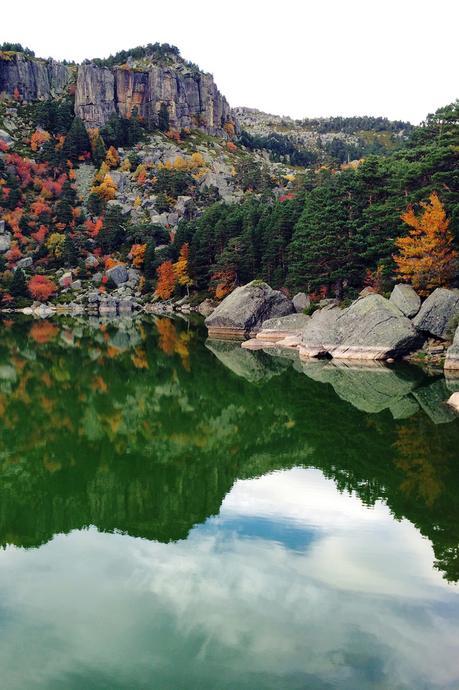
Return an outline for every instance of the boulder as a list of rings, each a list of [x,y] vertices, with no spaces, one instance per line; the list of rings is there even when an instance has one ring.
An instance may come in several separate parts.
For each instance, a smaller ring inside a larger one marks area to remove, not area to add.
[[[0,252],[3,253],[9,250],[11,246],[11,243],[12,237],[10,233],[1,233],[0,236]]]
[[[254,354],[248,350],[241,348],[238,342],[227,340],[216,340],[208,339],[205,344],[206,346],[221,363],[235,375],[246,380],[251,383],[257,383],[268,380],[275,376],[280,375],[289,366],[289,362],[272,358],[264,352]]]
[[[459,392],[454,392],[450,397],[447,402],[456,412],[459,412]]]
[[[339,340],[337,330],[337,320],[342,310],[332,306],[314,312],[302,332],[301,343],[299,350],[301,358],[318,357],[327,356],[337,347]]]
[[[415,349],[423,341],[409,319],[391,302],[378,294],[374,293],[358,299],[345,310],[341,310],[331,307],[315,312],[303,331],[300,355],[307,357],[317,357],[329,355],[336,359],[381,360],[404,355]]]
[[[98,258],[92,254],[90,254],[86,257],[85,262],[85,267],[88,269],[94,268],[98,266],[99,262]]]
[[[283,316],[293,313],[294,309],[292,302],[279,291],[274,290],[264,282],[253,281],[249,284],[237,288],[221,302],[221,303],[205,321],[210,334],[215,335],[219,334],[224,336],[256,334],[267,319]]]
[[[459,290],[451,290],[443,288],[436,288],[422,305],[420,310],[412,322],[419,331],[429,333],[439,338],[446,339],[452,335],[451,332],[454,320],[459,314]]]
[[[459,325],[456,329],[452,345],[448,348],[445,361],[444,368],[447,370],[459,370]]]
[[[106,276],[110,279],[118,286],[125,283],[129,280],[129,276],[128,271],[124,265],[116,265],[106,271]]]
[[[2,129],[0,129],[0,140],[4,141],[8,146],[12,144],[13,143],[13,139],[9,133]]]
[[[24,257],[18,261],[16,267],[22,269],[30,268],[33,264],[33,259],[30,257]]]
[[[415,291],[411,285],[403,284],[396,284],[394,287],[390,296],[390,300],[407,318],[413,318],[418,313],[421,306],[421,300],[419,296]]]
[[[296,313],[285,316],[268,319],[263,323],[262,328],[257,334],[256,337],[262,340],[269,341],[279,341],[289,336],[296,335],[300,335],[310,318],[309,316],[300,313]]]
[[[60,286],[65,288],[69,287],[72,283],[73,279],[72,273],[73,272],[70,271],[66,272],[60,277],[58,281]]]
[[[211,299],[205,299],[204,301],[200,303],[197,309],[198,313],[205,317],[210,316],[210,314],[214,311],[215,307]]]
[[[336,324],[337,329],[338,345],[331,353],[334,358],[347,359],[358,359],[381,360],[405,355],[412,351],[421,344],[422,340],[410,320],[390,301],[378,294],[373,294],[358,299],[338,316]]]
[[[310,304],[310,300],[308,296],[303,292],[298,292],[292,299],[293,305],[296,312],[299,313],[304,312],[304,310],[309,308]]]

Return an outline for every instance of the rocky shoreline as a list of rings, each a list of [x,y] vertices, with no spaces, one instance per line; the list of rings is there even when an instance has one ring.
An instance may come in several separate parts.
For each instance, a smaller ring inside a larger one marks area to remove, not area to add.
[[[364,290],[359,297],[348,306],[344,307],[334,300],[325,300],[310,315],[294,307],[300,300],[298,294],[292,302],[282,293],[259,281],[255,281],[232,292],[206,319],[209,337],[214,339],[243,337],[241,348],[248,350],[295,351],[301,361],[325,359],[367,365],[372,362],[385,362],[390,364],[397,360],[431,362],[440,365],[451,376],[459,376],[459,290],[437,288],[423,302],[410,285],[396,285],[388,299],[372,291]],[[454,394],[448,402],[458,410],[458,396]]]

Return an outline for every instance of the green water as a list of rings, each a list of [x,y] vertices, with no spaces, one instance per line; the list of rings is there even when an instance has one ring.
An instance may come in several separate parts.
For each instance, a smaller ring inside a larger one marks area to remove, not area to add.
[[[352,368],[319,362],[303,365],[297,359],[245,351],[230,343],[206,342],[202,325],[166,319],[104,323],[89,319],[53,321],[2,320],[0,331],[0,657],[1,690],[235,689],[458,690],[459,674],[459,421],[443,403],[459,383],[415,368]]]

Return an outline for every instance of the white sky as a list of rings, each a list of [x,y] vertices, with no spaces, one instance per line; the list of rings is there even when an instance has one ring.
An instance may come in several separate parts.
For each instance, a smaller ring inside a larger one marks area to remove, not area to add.
[[[455,0],[438,0],[434,3],[423,0],[291,0],[287,3],[269,0],[231,0],[227,2],[178,0],[136,0],[132,2],[79,0],[65,4],[48,0],[22,0],[3,4],[0,26],[0,41],[14,41],[30,47],[39,56],[81,60],[87,57],[104,57],[114,52],[150,42],[167,42],[178,46],[183,56],[213,74],[219,87],[232,106],[243,105],[278,114],[296,117],[338,115],[380,115],[419,123],[427,114],[457,98],[459,3]]]

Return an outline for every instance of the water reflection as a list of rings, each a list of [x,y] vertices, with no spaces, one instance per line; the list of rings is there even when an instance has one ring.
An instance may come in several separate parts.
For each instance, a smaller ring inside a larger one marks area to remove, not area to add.
[[[416,368],[352,367],[327,363],[300,363],[293,353],[243,351],[237,344],[206,341],[204,329],[184,321],[119,319],[114,322],[95,318],[57,321],[5,320],[0,328],[0,543],[29,547],[47,543],[55,534],[94,525],[105,533],[117,530],[136,536],[167,542],[186,538],[193,526],[219,513],[221,503],[235,481],[297,466],[319,468],[341,490],[353,491],[366,506],[383,500],[396,518],[408,518],[432,543],[437,565],[449,580],[459,580],[459,464],[457,460],[459,422],[442,402],[455,381],[426,376]],[[263,524],[252,524],[250,530],[264,530]]]
[[[90,530],[58,536],[37,551],[9,547],[1,554],[0,585],[3,601],[0,654],[3,681],[10,690],[67,688],[209,688],[336,688],[347,690],[368,690],[376,688],[441,690],[456,688],[459,681],[459,602],[457,588],[449,586],[431,566],[432,554],[429,544],[408,521],[394,522],[387,506],[379,501],[368,510],[357,496],[337,493],[334,483],[317,470],[291,469],[252,480],[239,480],[224,500],[219,515],[192,529],[187,539],[168,544]]]

